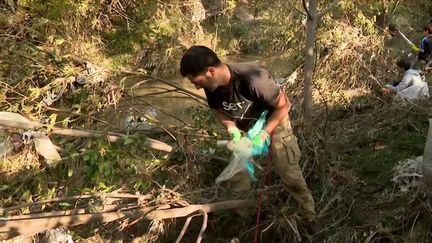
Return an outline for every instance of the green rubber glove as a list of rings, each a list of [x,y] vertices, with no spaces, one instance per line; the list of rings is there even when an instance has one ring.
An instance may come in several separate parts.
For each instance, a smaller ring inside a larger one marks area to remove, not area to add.
[[[410,45],[411,50],[416,53],[419,53],[421,49],[416,46],[417,45],[411,44],[413,45]]]
[[[231,127],[227,129],[228,133],[230,134],[232,142],[233,141],[239,141],[241,138],[241,134],[240,130],[236,127]]]
[[[255,146],[262,146],[265,141],[269,136],[269,134],[263,130],[261,130],[256,136],[252,138],[252,144]]]

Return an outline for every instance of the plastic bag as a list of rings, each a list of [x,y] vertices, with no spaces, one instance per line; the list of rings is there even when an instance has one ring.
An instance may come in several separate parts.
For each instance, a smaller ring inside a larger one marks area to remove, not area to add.
[[[259,134],[264,127],[266,123],[266,116],[268,112],[266,109],[260,116],[259,118],[252,128],[248,130],[247,135],[247,137],[251,140],[257,135]],[[263,154],[267,154],[269,150],[270,141],[270,137],[268,137],[264,143],[260,146],[253,146],[252,149],[252,155],[255,156],[261,155]]]
[[[235,141],[229,142],[227,146],[229,150],[233,151],[230,161],[228,165],[216,179],[216,185],[222,182],[230,179],[236,174],[241,171],[246,170],[251,178],[256,182],[256,178],[254,174],[255,171],[254,166],[251,160],[254,155],[259,155],[268,153],[270,142],[270,138],[267,138],[261,147],[256,147],[252,145],[251,139],[255,136],[264,128],[266,121],[266,116],[269,111],[264,111],[260,116],[260,117],[251,129],[247,133],[247,137],[242,137],[239,141]]]
[[[249,175],[254,173],[253,168],[253,164],[249,161],[252,156],[252,145],[251,140],[243,136],[239,141],[231,142],[227,145],[228,149],[232,151],[232,155],[230,161],[228,165],[216,179],[216,184],[223,182],[221,181],[226,181],[232,178],[236,174],[241,171],[246,170],[248,171]]]
[[[426,185],[427,194],[429,202],[429,205],[432,206],[432,119],[429,119],[429,128],[425,146],[423,157],[422,169],[423,171],[423,178]]]

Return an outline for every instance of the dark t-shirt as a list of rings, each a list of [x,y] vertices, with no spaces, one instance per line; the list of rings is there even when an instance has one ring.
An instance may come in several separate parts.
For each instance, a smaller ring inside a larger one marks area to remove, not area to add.
[[[270,116],[274,109],[273,106],[280,92],[280,88],[276,82],[274,82],[268,71],[256,64],[246,63],[238,63],[236,64],[227,64],[231,74],[231,78],[230,83],[226,86],[219,87],[213,92],[206,90],[205,91],[209,106],[214,109],[220,109],[235,121],[238,128],[245,130],[249,129],[265,109],[269,111],[268,116]]]

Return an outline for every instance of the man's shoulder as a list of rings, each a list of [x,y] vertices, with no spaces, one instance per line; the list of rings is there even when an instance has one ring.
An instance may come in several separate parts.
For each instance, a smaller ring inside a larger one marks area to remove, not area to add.
[[[229,67],[238,68],[264,68],[264,66],[260,64],[253,62],[239,62],[235,63],[228,63],[227,65],[231,66]]]
[[[251,81],[258,78],[258,79],[263,78],[268,78],[270,75],[269,71],[263,66],[259,64],[250,62],[245,62],[241,63],[227,64],[231,70],[233,74],[234,75],[238,77],[243,77],[248,80]]]
[[[267,72],[266,68],[263,65],[251,62],[243,62],[239,63],[231,63],[227,64],[232,71],[239,73],[247,73],[252,72],[263,71]]]

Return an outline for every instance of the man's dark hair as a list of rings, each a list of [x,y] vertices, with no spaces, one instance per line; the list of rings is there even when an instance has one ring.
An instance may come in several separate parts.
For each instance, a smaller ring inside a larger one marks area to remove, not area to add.
[[[180,65],[180,72],[183,77],[190,75],[194,77],[206,71],[207,67],[216,67],[222,63],[215,52],[209,48],[204,46],[192,46],[185,52],[181,60]]]
[[[423,27],[423,31],[425,31],[429,34],[432,34],[432,23],[431,23],[427,24],[427,25]]]
[[[400,59],[397,63],[396,62],[397,66],[405,70],[406,71],[411,68],[411,64],[409,60],[404,59]]]

